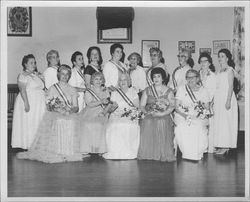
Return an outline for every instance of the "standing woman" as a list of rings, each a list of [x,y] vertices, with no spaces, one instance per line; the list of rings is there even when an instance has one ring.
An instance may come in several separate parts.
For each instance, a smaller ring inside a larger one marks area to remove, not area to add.
[[[237,148],[237,141],[238,119],[238,113],[237,102],[235,94],[233,90],[233,84],[235,73],[234,69],[235,65],[232,59],[232,55],[228,49],[221,49],[218,53],[218,59],[220,64],[220,68],[217,74],[217,78],[216,89],[214,99],[214,145],[217,149],[216,154],[224,154],[228,152],[230,148]]]
[[[143,68],[141,56],[138,53],[134,52],[135,53],[131,53],[128,57],[129,63],[129,73],[131,78],[132,84],[132,88],[133,86],[136,90],[138,94],[139,93],[141,92],[146,88],[147,84],[146,78],[146,74]]]
[[[122,45],[118,43],[114,43],[116,44],[111,45],[110,49],[110,53],[112,58],[106,63],[104,67],[103,72],[106,82],[106,86],[112,88],[110,89],[115,90],[114,87],[118,87],[118,79],[119,77],[122,73],[126,73],[127,70],[125,64],[120,61],[123,55],[123,49],[124,49]]]
[[[193,67],[194,63],[192,58],[191,57],[191,52],[187,50],[183,49],[184,50],[180,50],[178,55],[177,55],[179,63],[180,66],[176,68],[173,72],[172,76],[173,88],[175,91],[176,92],[178,88],[179,87],[185,85],[187,81],[186,80],[186,72]]]
[[[201,66],[200,73],[201,82],[205,89],[207,89],[209,97],[209,107],[211,112],[213,112],[214,96],[216,88],[216,83],[215,68],[213,64],[211,56],[208,53],[204,52],[202,53],[201,53],[199,57],[198,62]],[[213,127],[215,126],[213,126],[214,120],[213,122],[214,117],[213,116],[209,118],[209,135],[208,133],[209,141],[208,152],[211,153],[215,152],[214,151],[213,141],[214,141]]]
[[[141,123],[140,144],[138,154],[138,159],[158,160],[163,161],[175,161],[176,159],[174,153],[174,145],[173,141],[174,137],[174,131],[173,124],[172,120],[170,116],[175,107],[175,101],[173,91],[171,88],[167,87],[168,81],[169,81],[165,71],[161,68],[154,68],[151,72],[151,78],[154,83],[154,89],[151,87],[147,87],[143,92],[141,100],[140,105],[143,111],[147,114]]]
[[[59,54],[57,50],[51,50],[47,53],[46,58],[48,63],[48,67],[44,72],[45,85],[47,89],[48,89],[54,84],[58,82],[57,73],[58,68],[60,65],[60,61]]]
[[[103,61],[101,53],[100,48],[95,46],[93,46],[89,48],[87,52],[88,64],[85,69],[84,71],[85,79],[85,84],[87,88],[90,88],[90,84],[91,76],[96,72],[102,72],[101,66]]]
[[[22,61],[23,71],[18,77],[18,85],[20,92],[17,97],[15,102],[13,119],[12,140],[12,144],[11,142],[13,148],[17,147],[18,148],[28,149],[31,145],[34,139],[36,131],[45,111],[45,95],[43,90],[45,86],[43,81],[41,77],[36,72],[36,62],[35,57],[31,54],[24,56]]]
[[[84,61],[82,53],[78,51],[74,52],[71,58],[71,61],[73,65],[72,71],[70,79],[68,83],[72,86],[75,87],[79,95],[78,99],[79,111],[79,112],[85,107],[84,98],[85,84],[85,80],[84,75],[82,70],[84,66]]]

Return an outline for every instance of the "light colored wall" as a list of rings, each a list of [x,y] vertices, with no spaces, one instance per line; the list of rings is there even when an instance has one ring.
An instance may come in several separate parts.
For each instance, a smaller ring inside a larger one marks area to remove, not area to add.
[[[47,65],[46,58],[46,53],[51,49],[59,50],[61,62],[71,65],[70,58],[73,52],[77,50],[83,52],[85,61],[87,63],[86,54],[88,47],[95,45],[100,46],[105,63],[110,57],[109,50],[110,44],[97,44],[97,31],[96,8],[71,8],[33,7],[32,12],[33,29],[32,37],[8,37],[8,83],[16,83],[16,78],[18,74],[22,69],[21,64],[22,57],[26,54],[31,53],[35,55],[39,71],[43,72]],[[212,48],[212,40],[232,40],[233,26],[233,7],[229,8],[137,8],[135,10],[135,18],[133,22],[133,44],[124,44],[124,49],[126,56],[135,51],[141,53],[141,40],[160,40],[160,48],[162,49],[165,60],[170,72],[172,72],[174,68],[178,66],[177,56],[177,47],[178,41],[193,40],[196,42],[196,53],[192,55],[196,64],[196,68],[198,68],[197,63],[200,47],[208,47]],[[218,64],[216,55],[212,55],[216,66]]]

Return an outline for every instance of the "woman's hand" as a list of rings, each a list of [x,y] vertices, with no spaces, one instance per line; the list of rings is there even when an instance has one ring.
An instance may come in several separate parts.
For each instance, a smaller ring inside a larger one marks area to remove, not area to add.
[[[103,99],[101,99],[101,103],[104,104],[108,104],[109,102],[109,100],[105,98]]]
[[[225,105],[226,110],[229,110],[231,107],[231,102],[227,100],[226,104]]]
[[[116,90],[116,88],[112,85],[108,87],[108,88],[111,92]]]
[[[25,103],[25,112],[29,112],[30,111],[30,107],[29,103]]]

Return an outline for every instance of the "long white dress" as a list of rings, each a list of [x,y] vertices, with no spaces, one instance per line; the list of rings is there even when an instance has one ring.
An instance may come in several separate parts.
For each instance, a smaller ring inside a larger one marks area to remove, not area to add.
[[[203,153],[207,152],[208,144],[208,136],[207,138],[208,131],[207,127],[208,123],[207,119],[203,120],[199,118],[192,119],[190,123],[186,120],[180,115],[176,113],[175,116],[175,121],[176,125],[175,130],[176,141],[182,153],[182,158],[193,160],[199,160],[203,157]],[[185,86],[182,86],[177,89],[176,99],[183,105],[192,109],[194,106],[187,92],[186,91]],[[194,94],[197,100],[205,103],[209,103],[209,97],[207,91],[203,86],[197,91],[193,91]]]
[[[70,79],[68,83],[72,86],[74,87],[85,88],[85,83],[84,79],[80,76],[76,69],[77,68],[72,68],[71,78]],[[78,92],[79,95],[78,100],[79,111],[77,112],[81,112],[82,110],[86,105],[84,101],[84,93],[82,92]]]
[[[110,117],[106,132],[107,151],[109,151],[102,156],[106,159],[135,159],[137,156],[139,146],[140,136],[140,128],[137,120],[132,121],[126,117],[120,117],[123,112],[124,108],[128,109],[131,107],[124,100],[116,90],[111,96],[111,100],[117,102],[119,106],[118,107],[115,112],[112,113]],[[126,94],[132,102],[139,98],[134,88],[130,88]]]
[[[228,110],[226,110],[225,106],[227,98],[228,91],[229,85],[228,79],[228,75],[230,71],[234,71],[232,67],[231,67],[227,71],[219,73],[217,75],[216,89],[214,99],[214,146],[216,147],[227,148],[236,148],[237,144],[238,119],[238,109],[236,97],[234,92],[233,92],[231,100],[231,108]]]
[[[202,83],[205,89],[207,89],[209,96],[209,102],[211,102],[213,101],[216,88],[216,77],[215,73],[214,73],[209,70],[209,71],[208,75],[205,75],[201,74],[201,77]],[[209,124],[208,143],[209,141],[208,151],[209,153],[213,153],[214,151],[214,116],[213,116],[209,118]],[[213,104],[210,108],[212,112],[214,111],[213,106]]]
[[[42,80],[35,74],[27,75],[23,73],[18,76],[18,81],[26,85],[27,95],[30,107],[30,112],[25,112],[24,102],[22,98],[20,92],[18,95],[15,102],[14,108],[13,121],[12,138],[12,142],[11,144],[13,148],[19,148],[28,149],[31,145],[35,137],[36,132],[39,124],[44,114],[46,106],[45,103],[45,94],[43,90],[44,84]]]

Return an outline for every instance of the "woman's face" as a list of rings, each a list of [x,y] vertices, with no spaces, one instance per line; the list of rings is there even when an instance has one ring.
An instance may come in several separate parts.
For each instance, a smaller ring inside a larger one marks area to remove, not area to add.
[[[158,51],[152,51],[154,52],[150,53],[150,58],[153,65],[156,65],[160,63],[160,58],[158,53],[156,52]]]
[[[100,87],[103,83],[102,77],[100,76],[96,76],[93,80],[93,85],[96,87]]]
[[[220,52],[218,56],[218,60],[221,66],[223,65],[227,65],[228,59],[225,53],[221,52]]]
[[[90,57],[90,61],[93,62],[98,62],[99,60],[99,54],[97,50],[95,49],[94,48],[91,52]]]
[[[154,74],[153,77],[153,81],[155,84],[156,85],[161,85],[163,83],[163,79],[161,74]]]
[[[121,75],[119,82],[119,86],[123,89],[127,88],[128,86],[128,81],[129,83],[127,76],[125,75]]]
[[[191,72],[187,74],[186,77],[187,82],[190,87],[192,87],[196,86],[197,82],[198,84],[199,78],[195,73]]]
[[[26,70],[30,72],[34,72],[36,68],[36,60],[34,58],[30,58],[30,60],[29,58],[26,64],[25,63]]]
[[[70,78],[70,75],[68,71],[69,70],[64,69],[60,70],[59,76],[60,75],[59,77],[61,82],[66,83],[67,83]]]
[[[201,57],[200,60],[201,69],[205,70],[208,69],[211,64],[209,63],[211,62],[209,62],[207,57]]]
[[[59,56],[55,53],[53,53],[50,57],[49,62],[51,67],[52,66],[57,66],[58,65],[60,61]]]
[[[84,64],[84,60],[82,55],[77,55],[74,63],[75,66],[82,67]]]
[[[123,52],[121,48],[116,48],[113,54],[112,55],[112,59],[117,61],[121,61],[120,60],[122,57]]]
[[[136,67],[137,66],[139,61],[138,62],[138,58],[134,55],[133,54],[130,58],[129,62],[131,66],[132,67]]]
[[[187,64],[188,57],[188,53],[184,52],[180,52],[177,56],[178,58],[179,63],[182,67],[183,66]]]

